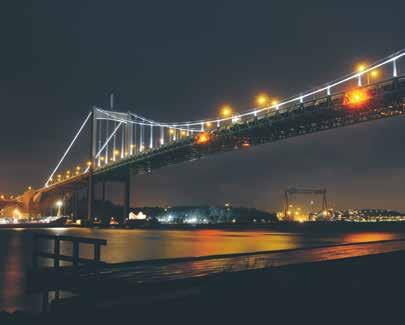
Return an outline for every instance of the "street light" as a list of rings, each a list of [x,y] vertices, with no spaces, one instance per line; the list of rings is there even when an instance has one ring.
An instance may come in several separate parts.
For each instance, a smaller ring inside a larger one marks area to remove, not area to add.
[[[375,79],[380,75],[380,71],[376,69],[375,69],[371,71],[367,74],[367,84],[370,84],[371,80],[371,79]]]
[[[61,200],[57,200],[55,204],[58,209],[57,212],[57,216],[60,217],[61,215],[61,209],[63,205],[63,201]]]
[[[357,65],[356,70],[358,73],[362,73],[366,68],[367,66],[364,64],[362,63]],[[361,74],[359,74],[358,77],[358,86],[362,86]]]
[[[232,113],[233,110],[231,106],[227,105],[224,105],[221,109],[221,115],[224,117],[229,117]]]
[[[270,99],[268,95],[264,93],[260,93],[256,98],[256,104],[260,107],[262,107],[268,105],[270,101]]]
[[[366,64],[362,63],[358,64],[356,69],[358,73],[359,72],[363,72],[366,68],[367,67]]]

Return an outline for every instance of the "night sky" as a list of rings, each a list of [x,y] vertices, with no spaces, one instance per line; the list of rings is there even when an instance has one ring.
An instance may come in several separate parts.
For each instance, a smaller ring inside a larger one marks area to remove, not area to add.
[[[264,91],[281,99],[351,72],[358,61],[372,62],[405,47],[405,1],[315,1],[103,1],[10,1],[2,6],[0,17],[0,92],[1,112],[0,135],[0,192],[19,193],[29,185],[40,186],[44,182],[92,105],[107,105],[109,92],[115,92],[118,109],[133,111],[156,120],[169,121],[188,120],[216,116],[221,105],[228,102],[241,112],[251,107],[255,94]],[[331,206],[342,208],[355,207],[405,209],[405,118],[386,120],[304,136],[246,150],[218,155],[156,171],[150,176],[141,176],[133,179],[133,205],[234,204],[273,210],[280,208],[283,188],[291,186],[327,186]],[[78,149],[70,163],[85,159]],[[401,68],[405,72],[405,62]]]

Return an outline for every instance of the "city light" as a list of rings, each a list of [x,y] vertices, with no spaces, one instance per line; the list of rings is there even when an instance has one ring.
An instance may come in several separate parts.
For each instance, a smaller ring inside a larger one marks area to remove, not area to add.
[[[256,104],[260,107],[267,106],[269,104],[270,100],[269,96],[267,94],[261,93],[263,94],[259,94],[256,98]]]
[[[226,105],[221,108],[221,115],[224,117],[228,117],[232,115],[233,110],[231,106],[227,105]]]
[[[366,90],[362,89],[355,89],[345,94],[343,105],[349,106],[352,107],[358,107],[360,106],[369,100],[369,96]]]
[[[247,148],[251,146],[251,145],[248,141],[244,141],[242,144],[242,147]]]
[[[13,210],[13,217],[19,219],[21,219],[21,213],[18,208],[17,208]]]
[[[359,64],[358,64],[356,68],[356,71],[359,72],[364,72],[362,71],[366,70],[367,66],[363,63]]]
[[[197,144],[202,144],[207,143],[210,139],[209,134],[205,132],[204,132],[200,133],[200,134],[196,136],[196,140]]]
[[[57,200],[55,204],[58,210],[57,211],[57,215],[58,217],[61,216],[61,209],[63,205],[63,201],[61,200]]]
[[[374,78],[377,78],[379,76],[380,72],[379,70],[373,70],[370,72],[370,76]]]

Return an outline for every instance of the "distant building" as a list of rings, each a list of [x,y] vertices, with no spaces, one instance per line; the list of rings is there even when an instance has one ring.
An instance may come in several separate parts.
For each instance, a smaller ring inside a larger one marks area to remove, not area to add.
[[[213,224],[236,223],[265,223],[278,222],[275,213],[270,213],[256,209],[241,207],[233,207],[229,204],[227,204],[223,207],[193,206],[185,206],[162,208],[144,207],[140,209],[134,209],[133,214],[139,216],[141,212],[142,216],[146,216],[157,219],[161,224]]]
[[[141,210],[138,214],[133,213],[135,212],[130,212],[129,215],[129,220],[145,220],[147,219],[147,215],[142,212]]]
[[[401,213],[397,211],[384,209],[358,209],[336,210],[328,210],[328,218],[324,217],[321,212],[311,214],[310,219],[314,221],[324,220],[333,221],[360,222],[390,222],[405,221],[405,214]]]

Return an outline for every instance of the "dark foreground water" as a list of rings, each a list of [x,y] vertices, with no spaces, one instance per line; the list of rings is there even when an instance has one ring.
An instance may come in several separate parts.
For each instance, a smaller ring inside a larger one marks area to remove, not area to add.
[[[104,229],[62,228],[55,228],[51,229],[7,229],[0,230],[0,310],[13,311],[17,309],[25,309],[35,311],[39,309],[39,298],[25,295],[25,272],[31,261],[32,234],[40,232],[51,234],[82,236],[106,239],[109,244],[102,249],[102,260],[109,262],[118,262],[164,258],[196,256],[274,250],[286,249],[343,243],[351,243],[405,238],[405,232],[356,232],[324,235],[277,232],[266,230],[255,230],[239,231],[210,229],[204,230],[138,230]],[[85,257],[92,257],[92,250],[90,246],[84,245],[81,248],[81,255]],[[70,244],[61,248],[66,253],[70,252]]]

